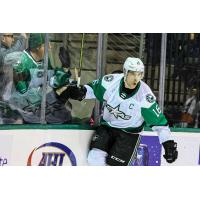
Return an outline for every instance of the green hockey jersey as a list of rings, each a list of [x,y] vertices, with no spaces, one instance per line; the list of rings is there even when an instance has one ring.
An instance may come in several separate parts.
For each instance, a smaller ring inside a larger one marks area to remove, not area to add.
[[[142,81],[141,80],[131,94],[127,94],[122,90],[122,86],[124,81],[124,74],[109,74],[100,79],[94,81],[84,86],[87,88],[86,99],[96,98],[103,103],[103,113],[101,123],[107,125],[111,127],[119,128],[123,130],[128,132],[137,133],[142,131],[145,124],[149,126],[153,127],[153,130],[158,131],[160,138],[160,142],[163,142],[169,139],[169,135],[170,131],[167,125],[167,121],[156,102],[156,98],[147,84]]]
[[[41,62],[36,62],[33,58],[29,53],[29,52],[25,50],[16,62],[12,66],[13,68],[14,86],[12,89],[11,94],[9,100],[9,104],[16,108],[20,113],[26,123],[40,123],[42,92],[43,92],[42,87],[44,80],[44,73],[42,60]],[[71,115],[70,111],[66,109],[64,104],[58,100],[54,91],[49,82],[52,77],[56,82],[57,86],[59,86],[58,80],[63,83],[62,77],[64,76],[65,80],[69,79],[70,74],[65,75],[65,73],[62,68],[53,69],[49,59],[48,66],[48,79],[46,95],[46,121],[49,123],[66,123],[67,121],[71,121]]]
[[[25,93],[28,90],[39,87],[42,85],[44,79],[43,76],[44,72],[43,68],[43,64],[42,61],[36,62],[29,53],[25,50],[24,50],[22,55],[18,62],[13,66],[14,74],[14,80],[16,89],[21,93]],[[49,59],[48,64],[48,76],[49,78],[53,76],[54,74],[54,72]]]

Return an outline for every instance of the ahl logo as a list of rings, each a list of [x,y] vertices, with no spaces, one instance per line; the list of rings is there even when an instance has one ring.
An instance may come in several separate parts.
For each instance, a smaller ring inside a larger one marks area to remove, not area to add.
[[[42,150],[44,151],[40,152],[39,157],[40,157],[39,162],[34,160],[34,162],[35,162],[39,163],[36,165],[41,166],[62,166],[64,162],[65,158],[67,159],[68,158],[69,159],[72,166],[76,166],[77,165],[75,156],[73,152],[66,146],[60,143],[54,142],[49,142],[51,143],[46,143],[34,149],[33,150],[28,157],[27,166],[32,166],[33,158],[37,151],[38,154],[38,150]],[[53,148],[51,147],[59,149],[59,152],[51,151],[48,149]],[[44,149],[45,147],[48,147],[45,152]],[[66,154],[67,156],[67,158],[66,158]],[[42,152],[42,156],[41,154]]]

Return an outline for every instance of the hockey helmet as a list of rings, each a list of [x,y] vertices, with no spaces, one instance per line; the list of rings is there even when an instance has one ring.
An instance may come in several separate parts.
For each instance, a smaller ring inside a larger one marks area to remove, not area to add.
[[[34,49],[45,43],[45,34],[43,33],[30,33],[28,43],[30,49]]]
[[[142,61],[138,58],[132,57],[128,57],[124,63],[123,68],[123,69],[125,76],[127,75],[128,71],[143,72],[144,72],[144,65]]]

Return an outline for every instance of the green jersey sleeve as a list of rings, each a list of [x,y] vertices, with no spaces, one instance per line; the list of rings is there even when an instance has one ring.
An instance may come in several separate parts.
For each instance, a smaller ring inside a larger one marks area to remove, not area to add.
[[[167,123],[167,121],[164,115],[161,111],[159,106],[155,101],[150,107],[146,108],[141,108],[141,113],[145,121],[148,126],[165,126]]]
[[[99,101],[101,102],[103,101],[103,97],[106,90],[104,86],[103,88],[102,82],[102,78],[95,80],[87,84],[88,85],[93,89],[94,94]]]

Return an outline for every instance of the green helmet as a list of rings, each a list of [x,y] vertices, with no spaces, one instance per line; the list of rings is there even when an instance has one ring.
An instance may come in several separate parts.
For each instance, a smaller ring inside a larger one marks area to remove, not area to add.
[[[30,33],[28,43],[29,43],[29,47],[30,49],[34,49],[40,46],[45,43],[45,34],[43,33]]]

